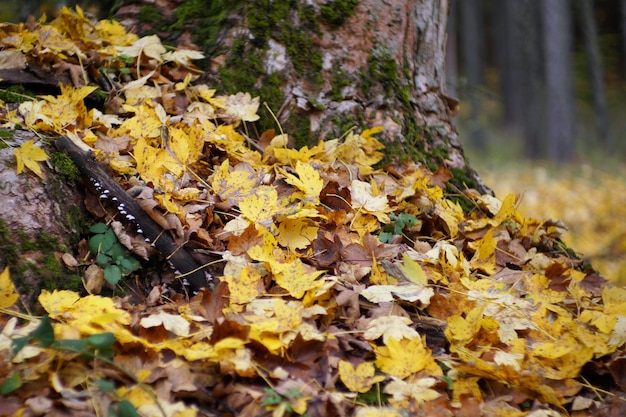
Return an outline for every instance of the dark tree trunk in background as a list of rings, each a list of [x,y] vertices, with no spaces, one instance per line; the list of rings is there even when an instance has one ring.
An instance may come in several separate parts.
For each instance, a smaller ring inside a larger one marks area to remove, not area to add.
[[[571,57],[572,38],[569,1],[565,0],[541,0],[544,47],[544,57],[546,92],[546,129],[548,145],[548,157],[554,161],[568,161],[572,159],[574,136],[574,105]]]
[[[498,3],[495,18],[497,27],[494,36],[497,50],[504,109],[504,123],[507,128],[522,137],[524,155],[531,159],[537,159],[543,156],[542,138],[543,134],[543,110],[541,81],[542,77],[542,67],[541,28],[538,2],[534,0],[505,0]]]
[[[626,80],[626,0],[620,0],[620,26],[621,32],[623,57],[624,61],[623,60],[624,74],[624,80]]]
[[[481,0],[460,0],[458,3],[459,8],[460,26],[460,36],[462,63],[466,80],[465,87],[467,92],[465,96],[468,102],[470,108],[469,123],[469,139],[474,146],[479,150],[483,150],[486,148],[485,135],[480,126],[479,118],[481,114],[480,104],[482,100],[479,96],[479,87],[483,82],[482,71],[485,59],[483,51],[483,42],[485,38],[483,28]]]
[[[446,74],[446,93],[453,97],[458,97],[458,85],[459,81],[458,76],[458,62],[457,58],[459,49],[458,46],[458,33],[457,29],[458,11],[458,0],[450,0],[450,10],[448,18],[447,31],[446,58],[445,72]]]
[[[518,82],[520,95],[521,124],[520,129],[523,141],[524,155],[531,159],[538,159],[545,156],[545,146],[543,146],[545,136],[544,127],[546,118],[545,114],[544,93],[541,83],[543,76],[543,67],[541,34],[542,32],[539,5],[535,0],[520,0],[518,5],[519,17],[516,26],[516,36],[519,47],[518,62],[523,71],[517,71],[520,78]]]
[[[385,128],[381,135],[390,156],[410,156],[434,169],[443,165],[453,173],[455,184],[462,188],[473,187],[483,192],[487,191],[476,174],[468,165],[451,119],[457,103],[445,95],[445,68],[446,24],[450,3],[445,0],[354,0],[348,1],[304,0],[284,1],[253,0],[242,2],[218,2],[230,11],[217,24],[221,29],[209,44],[199,45],[206,51],[212,51],[209,80],[225,92],[247,91],[267,102],[285,131],[292,135],[297,145],[309,145],[321,139],[339,137],[351,126],[363,128],[381,125]],[[146,29],[155,22],[145,21],[137,26],[142,6],[160,7],[169,2],[133,1],[121,1],[118,17],[128,25]],[[193,33],[210,25],[211,16],[196,16],[185,21],[185,27],[191,35],[183,38],[201,42]],[[256,125],[259,133],[268,128],[279,129],[267,111],[261,109],[262,123]],[[171,1],[183,5],[203,2],[199,0]]]
[[[596,129],[600,143],[607,146],[609,123],[609,119],[603,77],[603,67],[600,55],[597,31],[593,9],[593,0],[579,0],[578,2],[582,29],[585,45],[585,49],[589,74],[593,108],[594,108]]]
[[[521,101],[523,62],[520,56],[519,51],[521,46],[518,34],[518,22],[519,18],[517,8],[520,0],[502,0],[496,5],[494,38],[498,40],[494,43],[497,49],[497,58],[500,74],[500,87],[503,96],[504,112],[504,122],[506,126],[517,131],[522,124],[521,113],[523,105]]]

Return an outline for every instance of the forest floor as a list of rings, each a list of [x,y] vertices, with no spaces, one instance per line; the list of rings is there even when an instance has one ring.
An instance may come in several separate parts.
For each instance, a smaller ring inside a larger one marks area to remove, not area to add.
[[[616,259],[624,252],[623,211],[624,183],[593,168],[507,167],[505,172],[486,171],[495,160],[474,160],[486,183],[497,187],[498,198],[447,186],[453,175],[442,168],[433,173],[409,160],[377,169],[385,147],[374,136],[381,128],[354,130],[310,148],[291,149],[286,134],[264,133],[258,138],[245,133],[258,116],[260,100],[244,92],[222,97],[205,84],[195,84],[194,51],[168,51],[156,36],[138,38],[113,21],[93,22],[80,11],[63,10],[55,21],[0,27],[12,36],[0,36],[0,43],[18,69],[25,62],[63,69],[68,80],[57,94],[29,98],[0,105],[0,121],[5,129],[30,129],[40,136],[20,144],[7,138],[2,142],[13,150],[16,173],[38,182],[50,158],[43,146],[54,142],[66,151],[97,193],[85,200],[94,222],[79,247],[61,255],[65,264],[83,273],[85,290],[42,290],[37,300],[43,316],[32,314],[22,305],[14,284],[20,271],[10,264],[0,274],[0,415],[60,417],[64,416],[265,417],[334,415],[364,417],[505,415],[535,417],[626,416],[626,289],[609,285],[561,242],[561,220],[589,237],[591,245],[565,238],[579,253]],[[195,273],[177,254],[193,252],[217,283],[191,281]],[[153,243],[182,274],[153,265],[149,252]],[[123,83],[94,84],[85,74],[105,74]],[[164,235],[178,240],[176,250],[165,254]],[[98,95],[107,97],[103,111],[90,105]],[[624,274],[602,271],[608,277],[620,282]],[[112,174],[90,158],[95,152]],[[512,182],[526,179],[542,189]],[[510,189],[523,196],[520,207]]]
[[[502,160],[492,164],[485,158],[471,158],[472,164],[479,172],[481,177],[497,194],[501,198],[511,192],[521,195],[518,210],[526,217],[561,219],[569,229],[563,235],[563,239],[570,247],[574,248],[600,272],[607,279],[621,286],[626,286],[626,224],[623,220],[626,216],[626,166],[613,162],[601,166],[597,163],[573,163],[569,165],[560,165],[543,162],[506,163]]]

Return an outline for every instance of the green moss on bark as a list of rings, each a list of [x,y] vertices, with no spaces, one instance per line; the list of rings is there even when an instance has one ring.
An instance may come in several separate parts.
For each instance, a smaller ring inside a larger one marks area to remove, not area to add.
[[[335,0],[327,3],[319,9],[322,19],[330,25],[336,27],[343,25],[348,17],[352,16],[356,11],[356,7],[358,4],[358,0]]]
[[[21,231],[12,234],[4,220],[0,219],[0,265],[2,269],[8,266],[13,280],[19,293],[24,295],[29,302],[35,302],[34,298],[40,289],[65,289],[78,290],[82,288],[82,283],[79,275],[66,271],[57,259],[55,252],[68,251],[67,247],[56,238],[44,232],[40,233],[34,238],[30,239]]]

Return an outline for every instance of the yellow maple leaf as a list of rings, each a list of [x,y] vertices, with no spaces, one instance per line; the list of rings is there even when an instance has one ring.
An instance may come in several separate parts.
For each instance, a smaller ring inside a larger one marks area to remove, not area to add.
[[[230,295],[230,302],[236,304],[244,304],[249,302],[260,294],[263,287],[262,277],[258,269],[247,264],[240,272],[240,276],[225,275],[223,278],[228,284]]]
[[[40,166],[38,162],[49,160],[49,157],[45,151],[39,147],[35,146],[33,140],[28,140],[21,145],[20,148],[13,149],[17,165],[16,171],[19,175],[23,171],[24,167],[28,168],[41,178],[43,178],[43,174]]]
[[[373,385],[384,380],[386,377],[381,375],[375,376],[375,368],[373,363],[369,362],[364,362],[360,364],[355,368],[350,362],[340,359],[338,369],[340,379],[349,390],[353,392],[365,393],[370,390]]]
[[[372,269],[370,275],[370,283],[376,285],[386,285],[392,280],[397,284],[397,280],[387,274],[383,267],[378,264],[377,260],[374,256],[372,259]]]
[[[259,105],[259,97],[252,98],[250,94],[240,92],[236,94],[228,96],[225,103],[225,116],[234,118],[235,122],[239,120],[249,122],[253,122],[259,119],[257,113]]]
[[[163,62],[162,56],[166,51],[165,47],[162,45],[161,41],[157,35],[149,35],[151,36],[146,36],[139,39],[129,46],[116,45],[115,47],[118,53],[126,55],[130,57],[139,58],[144,55],[155,60],[159,63]]]
[[[292,219],[286,218],[280,222],[278,229],[279,233],[277,237],[278,242],[284,247],[289,247],[290,251],[295,251],[298,249],[303,249],[309,246],[317,234],[319,227],[307,218]]]
[[[385,386],[384,392],[392,396],[390,399],[390,404],[395,406],[398,408],[409,408],[411,399],[418,404],[438,398],[442,394],[430,388],[437,383],[437,379],[433,378],[422,378],[411,381],[404,381],[396,377],[392,377],[393,380]]]
[[[485,234],[482,239],[479,240],[476,251],[470,262],[472,268],[481,270],[490,275],[494,274],[496,270],[495,251],[497,242],[494,238],[494,229],[490,228]]]
[[[383,338],[383,343],[387,344],[390,338],[398,340],[420,337],[416,330],[408,326],[413,323],[411,318],[393,315],[389,316],[384,316],[373,319],[368,323],[363,336],[366,340],[375,340],[382,336]]]
[[[137,142],[133,151],[133,156],[136,162],[136,168],[143,180],[157,185],[165,191],[171,192],[174,188],[174,183],[164,174],[171,174],[175,178],[179,178],[183,173],[185,169],[184,165],[165,150],[149,145],[143,136]]]
[[[16,117],[18,112],[21,117],[22,118],[14,117],[9,119],[14,123],[22,123],[34,130],[48,132],[53,130],[53,120],[48,116],[49,110],[49,103],[44,100],[36,100],[34,101],[30,101],[24,102],[19,105],[18,110],[15,114]]]
[[[88,334],[102,332],[102,329],[107,329],[114,323],[126,325],[130,323],[130,315],[127,311],[117,308],[113,299],[94,295],[90,295],[85,297],[81,297],[76,292],[65,290],[55,290],[51,292],[43,290],[38,299],[41,305],[48,313],[51,319],[61,318],[66,322],[72,324],[82,332]]]
[[[357,165],[361,176],[367,175],[373,172],[372,166],[383,159],[384,154],[378,150],[384,149],[384,145],[370,135],[376,133],[377,127],[370,130],[364,132],[365,136],[349,132],[342,143],[337,139],[324,142],[325,146],[325,152],[324,159],[333,162],[336,160],[340,160],[348,164],[353,164]]]
[[[408,339],[404,338],[400,340],[390,337],[386,346],[375,347],[376,359],[375,364],[384,372],[392,376],[396,376],[400,378],[405,378],[414,373],[425,370],[430,374],[434,376],[441,375],[441,370],[434,360],[429,349],[424,344],[420,337],[416,337]]]
[[[125,28],[122,24],[115,20],[103,19],[96,24],[95,29],[99,37],[111,44],[127,46],[138,40],[138,35],[127,33]]]
[[[241,201],[254,193],[254,189],[256,185],[256,175],[246,170],[230,170],[229,160],[225,160],[216,171],[211,184],[214,191],[222,200],[233,206],[238,205]]]
[[[251,322],[249,338],[261,343],[273,353],[277,353],[291,342],[297,335],[297,328],[301,324],[303,319],[302,315],[303,307],[301,303],[293,301],[289,303],[282,299],[268,300],[262,300],[256,299],[246,307],[248,311],[254,312],[254,314],[245,316],[245,320]]]
[[[13,283],[10,277],[9,268],[5,267],[4,271],[0,275],[0,308],[7,308],[13,305],[19,298],[19,296],[16,291]]]
[[[90,127],[93,122],[93,110],[88,110],[83,100],[97,88],[91,87],[74,88],[60,84],[61,94],[57,96],[46,96],[42,97],[49,103],[47,110],[47,115],[52,121],[56,132],[62,133],[66,130],[73,131]]]
[[[176,127],[169,127],[169,145],[172,151],[181,162],[185,164],[191,164],[196,162],[199,158],[205,141],[198,135],[199,131],[195,130],[184,129]]]
[[[172,314],[162,311],[160,312],[141,319],[139,323],[143,328],[149,328],[163,325],[162,326],[169,331],[180,337],[184,337],[189,335],[190,327],[190,323],[180,315],[176,314]]]
[[[324,153],[325,149],[325,142],[320,142],[319,144],[311,148],[305,146],[299,149],[294,149],[283,147],[270,147],[278,163],[293,166],[293,163],[298,161],[307,162],[316,157]],[[281,135],[277,136],[281,138],[285,136]],[[274,143],[273,139],[272,143]]]
[[[302,298],[307,291],[317,287],[317,278],[324,273],[324,271],[312,270],[308,270],[298,257],[289,262],[282,263],[270,260],[270,264],[276,283],[289,292],[289,294],[295,298]]]
[[[455,315],[448,317],[447,323],[447,327],[445,331],[446,336],[451,343],[462,345],[468,343],[480,329],[482,323],[484,306],[480,307],[476,307],[466,314],[465,318],[459,315]]]
[[[304,199],[305,201],[314,203],[319,200],[319,195],[323,187],[323,180],[317,170],[310,165],[310,164],[297,161],[295,170],[298,175],[298,177],[288,173],[284,170],[280,169],[281,172],[285,177],[286,182],[296,187],[304,193]]]
[[[133,117],[126,119],[118,129],[121,132],[125,132],[134,139],[145,138],[157,138],[161,136],[161,130],[164,123],[157,114],[154,103],[152,105],[150,100],[143,100],[139,106],[126,105],[122,106],[125,110],[136,114]]]
[[[459,403],[461,401],[461,397],[469,395],[471,396],[480,402],[483,400],[482,391],[478,383],[481,378],[479,377],[467,377],[459,375],[454,381],[453,386],[453,402]]]
[[[354,417],[399,417],[403,415],[398,411],[391,407],[362,406],[357,408]]]
[[[245,197],[239,204],[242,216],[253,223],[261,225],[269,229],[273,222],[273,216],[279,213],[278,200],[278,195],[276,189],[270,186],[261,186],[255,190],[255,194]]]
[[[379,194],[375,194],[372,184],[354,179],[349,187],[351,195],[353,209],[356,211],[362,210],[377,217],[378,220],[383,223],[389,223],[390,219],[386,213],[390,211],[390,209],[386,195]]]

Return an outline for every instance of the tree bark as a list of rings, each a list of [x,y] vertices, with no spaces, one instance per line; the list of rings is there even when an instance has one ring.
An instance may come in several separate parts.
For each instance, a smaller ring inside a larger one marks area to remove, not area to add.
[[[470,107],[469,116],[469,140],[478,150],[483,151],[486,149],[486,144],[485,135],[481,128],[479,118],[481,111],[480,105],[481,100],[478,94],[478,88],[483,82],[482,72],[484,64],[483,43],[485,37],[483,31],[482,6],[480,0],[464,0],[459,2],[459,6],[462,61],[466,80],[466,96]]]
[[[79,190],[72,187],[72,183],[58,173],[47,169],[43,170],[43,180],[31,172],[16,173],[13,148],[7,147],[0,150],[0,272],[6,267],[11,267],[15,283],[20,294],[22,305],[27,309],[33,306],[41,288],[58,288],[58,283],[62,281],[65,288],[78,288],[82,286],[78,275],[68,271],[61,266],[61,257],[68,249],[77,245],[81,231],[81,227],[88,215],[83,207],[83,199]],[[17,130],[14,134],[2,136],[4,142],[8,142],[17,147],[27,140],[38,140],[37,136],[31,132]]]
[[[546,0],[541,2],[543,23],[544,57],[546,88],[546,125],[549,158],[554,161],[568,161],[572,158],[574,138],[574,105],[571,58],[571,50],[572,40],[569,2],[565,0]]]
[[[608,138],[609,120],[603,76],[603,65],[600,57],[599,44],[593,9],[593,0],[578,0],[582,30],[585,46],[592,98],[592,102],[595,115],[596,130],[600,143],[604,145],[606,150],[610,152],[606,147]]]
[[[274,2],[266,0],[253,0],[246,2],[231,2],[229,15],[219,21],[221,29],[209,44],[198,45],[205,51],[211,51],[208,80],[226,92],[246,91],[260,96],[275,115],[279,124],[274,122],[269,110],[261,117],[263,121],[256,126],[259,134],[266,129],[282,129],[291,134],[297,146],[315,144],[318,140],[339,137],[352,127],[364,128],[380,125],[385,126],[381,138],[386,142],[389,159],[410,156],[434,169],[442,165],[452,172],[454,185],[462,189],[474,188],[481,192],[490,192],[466,160],[451,119],[458,102],[445,95],[445,68],[446,23],[450,2],[442,0],[393,0],[382,2],[378,0],[314,1],[296,0],[288,2]],[[141,28],[158,32],[158,28],[147,26],[139,15],[139,2],[122,1],[118,14],[122,22],[132,25],[141,20]],[[196,39],[192,33],[206,26],[207,22],[189,20],[185,28],[188,34],[178,39]],[[189,5],[197,0],[187,0],[182,3]]]
[[[541,81],[543,77],[541,36],[542,32],[539,5],[535,0],[521,0],[518,5],[520,17],[516,24],[516,36],[520,52],[517,58],[517,64],[523,69],[518,71],[519,78],[518,83],[521,104],[519,108],[521,121],[520,129],[522,136],[524,152],[525,156],[531,159],[545,158],[546,149],[544,145],[545,131],[545,107],[544,100],[545,94],[543,90]]]

